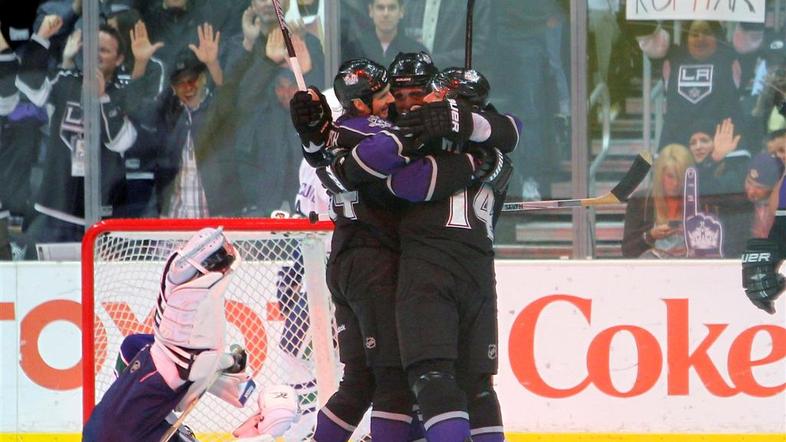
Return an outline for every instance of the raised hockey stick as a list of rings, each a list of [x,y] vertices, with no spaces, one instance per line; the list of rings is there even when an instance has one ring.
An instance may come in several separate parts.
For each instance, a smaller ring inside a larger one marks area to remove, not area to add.
[[[289,58],[289,64],[296,78],[299,90],[303,91],[307,90],[301,67],[297,58],[292,42],[290,32],[285,21],[283,9],[281,7],[280,0],[272,0],[279,25],[283,35]]]
[[[502,211],[507,212],[513,212],[535,210],[555,209],[575,207],[585,207],[611,205],[625,202],[646,176],[650,169],[652,164],[652,157],[650,153],[645,151],[638,155],[625,175],[620,181],[610,192],[604,195],[590,198],[542,201],[510,202],[503,205]]]
[[[210,375],[204,390],[183,410],[177,419],[162,437],[159,442],[168,442],[183,424],[187,417],[200,401],[201,399],[218,379],[223,373],[237,373],[245,369],[246,358],[245,351],[240,345],[233,344],[231,347],[231,352],[223,355],[219,364],[219,369]]]
[[[470,69],[472,66],[472,46],[473,20],[474,0],[468,0],[467,5],[466,27],[465,54],[465,69]]]

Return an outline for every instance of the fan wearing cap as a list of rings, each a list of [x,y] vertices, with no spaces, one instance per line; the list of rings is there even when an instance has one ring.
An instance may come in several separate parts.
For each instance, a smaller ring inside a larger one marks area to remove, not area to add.
[[[221,85],[223,75],[217,60],[220,34],[214,32],[209,23],[198,28],[199,46],[194,45],[179,52],[170,76],[170,93],[161,98],[155,111],[150,112],[150,126],[155,127],[152,145],[158,144],[157,156],[156,185],[157,198],[161,215],[165,217],[182,218],[217,216],[230,216],[238,213],[242,205],[239,193],[227,190],[239,188],[237,181],[236,164],[231,159],[231,153],[228,148],[218,137],[221,119],[227,111],[223,110],[227,100],[214,99],[216,94],[211,93],[210,83]],[[232,84],[221,88],[222,97],[232,98]]]
[[[746,198],[754,205],[754,216],[751,228],[751,232],[754,237],[762,237],[766,236],[772,226],[767,215],[770,211],[769,204],[769,198],[774,187],[783,174],[784,166],[782,162],[776,157],[766,152],[763,152],[756,155],[750,163],[744,185]]]

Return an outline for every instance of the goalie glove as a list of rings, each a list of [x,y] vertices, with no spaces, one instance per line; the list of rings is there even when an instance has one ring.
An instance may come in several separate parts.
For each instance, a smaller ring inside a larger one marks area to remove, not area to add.
[[[470,154],[473,158],[475,163],[475,169],[474,176],[476,180],[489,184],[496,193],[502,193],[506,192],[513,170],[512,161],[498,149],[486,149],[480,148],[471,150]]]
[[[251,417],[232,432],[233,436],[240,438],[245,438],[259,436],[269,436],[278,437],[284,434],[298,418],[299,407],[297,394],[292,387],[285,385],[276,385],[268,388],[258,396],[259,413]]]
[[[470,108],[454,99],[447,99],[443,101],[429,103],[412,110],[398,119],[397,124],[405,135],[414,139],[414,145],[419,146],[434,138],[445,138],[456,143],[466,143],[473,132],[473,120]]]
[[[775,314],[774,302],[785,288],[784,277],[776,271],[782,259],[777,242],[767,239],[752,238],[748,240],[746,249],[742,256],[742,284],[749,299],[754,305],[770,314]]]

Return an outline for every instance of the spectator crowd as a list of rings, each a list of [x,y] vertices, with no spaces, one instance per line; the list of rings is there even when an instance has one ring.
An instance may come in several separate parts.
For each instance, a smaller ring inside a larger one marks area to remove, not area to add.
[[[84,197],[85,154],[81,85],[84,74],[95,77],[99,85],[100,120],[101,217],[164,217],[269,216],[273,210],[293,211],[301,159],[298,138],[289,121],[289,100],[297,88],[271,0],[100,0],[99,71],[84,73],[82,55],[82,0],[39,0],[0,15],[0,259],[11,257],[7,226],[12,223],[15,258],[35,256],[34,244],[79,241],[85,228]],[[651,186],[637,194],[627,210],[622,255],[680,257],[692,254],[685,213],[687,190],[695,181],[696,212],[721,226],[715,256],[737,256],[748,233],[765,228],[757,223],[782,170],[786,149],[786,35],[779,24],[692,22],[626,22],[624,1],[588,0],[590,86],[606,82],[611,93],[613,115],[622,112],[642,52],[652,59],[665,84],[667,109]],[[562,160],[569,159],[570,111],[568,21],[570,4],[565,0],[477,0],[474,15],[474,67],[487,75],[492,85],[491,101],[499,110],[519,116],[524,124],[508,198],[531,200],[548,199]],[[363,56],[388,66],[399,52],[426,51],[439,69],[464,65],[465,0],[340,0],[339,59]],[[308,84],[326,89],[324,29],[318,14],[325,0],[281,0],[291,22],[293,43]],[[685,183],[689,169],[696,175]]]

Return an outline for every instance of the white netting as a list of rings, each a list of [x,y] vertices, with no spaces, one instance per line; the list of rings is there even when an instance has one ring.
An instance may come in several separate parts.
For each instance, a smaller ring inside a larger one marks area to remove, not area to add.
[[[240,343],[248,352],[248,369],[253,375],[260,390],[270,384],[288,384],[294,386],[299,395],[302,411],[317,409],[317,371],[314,363],[308,303],[303,285],[304,273],[301,256],[303,240],[324,240],[329,232],[234,232],[227,229],[227,237],[231,240],[242,259],[226,292],[227,344]],[[108,232],[100,235],[95,242],[94,261],[95,344],[93,350],[96,367],[95,382],[96,402],[114,380],[113,370],[121,340],[130,333],[152,333],[152,315],[164,261],[172,251],[188,239],[193,232]],[[237,409],[210,395],[205,395],[186,421],[202,442],[232,440],[230,432],[252,414],[251,408]],[[317,413],[310,413],[286,440],[299,440],[306,436]],[[255,392],[247,403],[254,406],[258,400]]]

